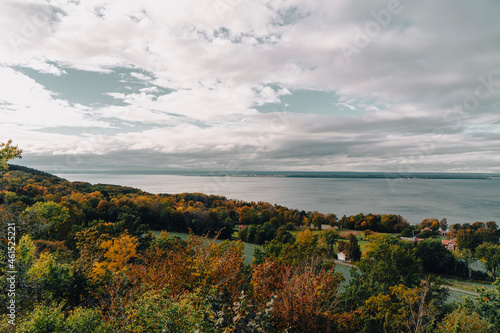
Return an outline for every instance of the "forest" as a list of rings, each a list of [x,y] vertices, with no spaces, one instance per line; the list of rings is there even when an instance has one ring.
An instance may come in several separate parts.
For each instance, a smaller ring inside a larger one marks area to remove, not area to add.
[[[500,281],[497,270],[500,263],[499,229],[494,221],[448,226],[446,219],[429,218],[414,227],[399,215],[361,214],[339,218],[335,215],[301,211],[264,202],[245,202],[202,193],[152,194],[133,188],[110,185],[73,182],[33,169],[5,164],[0,174],[0,283],[5,292],[0,293],[1,332],[447,332],[500,332]],[[442,275],[487,281],[493,287],[477,289],[477,295],[455,301],[448,301],[449,290],[443,286]],[[353,265],[348,278],[336,270],[336,258],[342,250]],[[258,244],[252,264],[244,264],[243,242]],[[441,229],[459,244],[456,252],[445,249],[439,237]],[[470,264],[475,260],[481,260],[484,271],[474,270]],[[191,233],[185,240],[168,234],[174,232]],[[418,242],[404,241],[400,236],[420,238]],[[368,244],[363,252],[359,243],[361,239]],[[346,230],[354,231],[344,237]]]

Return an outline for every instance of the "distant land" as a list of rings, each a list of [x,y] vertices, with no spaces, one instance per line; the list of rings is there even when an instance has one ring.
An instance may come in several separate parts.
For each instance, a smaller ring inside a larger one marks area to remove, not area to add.
[[[64,170],[49,170],[48,172],[59,174],[105,174],[136,175],[171,175],[215,177],[279,177],[302,178],[356,178],[379,179],[397,179],[401,178],[420,179],[500,179],[500,174],[484,173],[436,173],[428,172],[408,173],[386,172],[348,172],[344,171],[324,172],[302,171],[214,171],[192,170],[153,171],[149,170],[104,170],[100,171],[76,170],[72,171]]]

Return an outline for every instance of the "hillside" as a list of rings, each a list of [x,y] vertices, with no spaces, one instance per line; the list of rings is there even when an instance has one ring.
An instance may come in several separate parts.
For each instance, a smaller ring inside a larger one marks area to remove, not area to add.
[[[0,285],[9,292],[0,295],[0,302],[10,306],[1,308],[0,331],[5,332],[241,332],[360,332],[369,328],[371,332],[395,332],[425,328],[429,331],[443,331],[462,317],[474,318],[474,328],[495,330],[498,326],[498,308],[483,300],[500,299],[500,287],[479,293],[476,302],[465,303],[462,307],[446,304],[448,293],[437,277],[428,274],[426,264],[455,258],[439,244],[428,240],[422,249],[388,234],[372,234],[362,257],[357,236],[350,233],[344,241],[333,228],[314,233],[308,230],[289,232],[299,226],[328,224],[361,226],[365,223],[392,230],[404,227],[404,219],[394,215],[358,215],[337,220],[336,216],[295,210],[263,202],[246,202],[197,193],[155,195],[128,187],[67,181],[61,178],[29,168],[11,166],[9,171],[0,172],[0,228],[5,231],[0,241]],[[334,258],[340,245],[358,266],[345,283],[343,275],[335,270]],[[264,246],[255,248],[254,260],[245,262],[244,244],[240,242],[216,241],[194,235],[218,236],[220,240],[232,238],[235,228],[239,239]],[[193,233],[187,237],[176,237],[176,231]],[[420,317],[417,329],[413,317],[416,312]],[[456,267],[465,267],[463,263],[450,263]]]

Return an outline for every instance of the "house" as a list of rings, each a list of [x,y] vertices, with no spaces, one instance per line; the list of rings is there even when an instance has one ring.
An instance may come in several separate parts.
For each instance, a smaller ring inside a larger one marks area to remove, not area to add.
[[[444,237],[448,236],[448,232],[443,230],[440,231],[440,236],[443,237]]]
[[[240,230],[244,229],[248,227],[248,225],[238,225],[239,229]]]
[[[345,250],[340,252],[337,255],[338,260],[345,261],[346,261],[346,252]]]
[[[442,240],[442,244],[444,245],[446,249],[451,250],[456,250],[458,248],[458,244],[455,241],[451,240]]]

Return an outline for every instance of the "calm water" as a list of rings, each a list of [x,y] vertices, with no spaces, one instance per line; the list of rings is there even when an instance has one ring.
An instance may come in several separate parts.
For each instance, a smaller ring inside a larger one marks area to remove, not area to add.
[[[413,224],[421,222],[424,218],[435,217],[439,219],[446,217],[449,224],[493,220],[500,224],[500,180],[436,179],[390,179],[314,178],[258,177],[215,177],[164,175],[123,175],[101,174],[64,174],[59,176],[72,181],[83,181],[95,184],[102,183],[135,187],[151,193],[172,193],[195,192],[222,195],[232,199],[239,199],[249,201],[264,201],[302,210],[316,210],[323,213],[334,213],[338,216],[362,213],[399,214]]]

